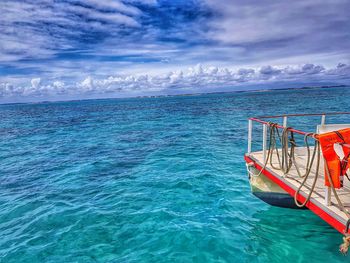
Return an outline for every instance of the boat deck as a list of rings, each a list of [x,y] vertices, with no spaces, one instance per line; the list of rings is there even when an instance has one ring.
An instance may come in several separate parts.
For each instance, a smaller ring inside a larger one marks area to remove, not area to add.
[[[333,193],[331,194],[331,198],[327,200],[326,196],[329,191],[324,185],[324,165],[322,160],[320,166],[320,170],[315,189],[309,201],[306,206],[307,207],[340,232],[344,233],[348,219],[348,218],[344,212],[342,212]],[[291,170],[287,175],[283,175],[282,171],[272,168],[269,163],[263,171],[264,175],[287,191],[291,195],[293,196],[301,184],[303,178],[300,178],[294,166],[292,166]],[[344,187],[337,190],[338,195],[346,209],[350,210],[350,182],[344,177]],[[299,202],[303,202],[308,195],[315,177],[316,166],[315,161],[310,174],[298,197]],[[247,163],[253,162],[255,167],[259,170],[261,170],[264,163],[263,158],[263,151],[249,153],[245,157]],[[300,169],[304,174],[307,157],[306,148],[302,147],[297,147],[295,153],[297,164],[300,164]],[[273,162],[277,167],[278,165],[277,159],[274,155]]]

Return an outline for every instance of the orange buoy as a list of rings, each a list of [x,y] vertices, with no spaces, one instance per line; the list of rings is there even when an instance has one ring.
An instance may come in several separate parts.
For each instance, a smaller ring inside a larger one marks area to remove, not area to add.
[[[319,134],[318,139],[320,143],[325,162],[328,167],[330,177],[332,181],[334,187],[338,189],[343,186],[343,178],[346,172],[349,167],[350,148],[346,147],[342,147],[343,156],[339,157],[334,148],[335,143],[341,146],[350,143],[350,128],[346,128],[338,131],[328,132],[323,134]],[[331,186],[331,185],[326,175],[325,178],[325,186]],[[325,168],[325,174],[327,171],[325,166]]]

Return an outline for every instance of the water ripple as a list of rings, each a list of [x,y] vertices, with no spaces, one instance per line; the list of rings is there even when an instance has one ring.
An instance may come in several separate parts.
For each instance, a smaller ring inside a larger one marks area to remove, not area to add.
[[[341,236],[309,211],[299,211],[270,207],[252,196],[247,180],[243,158],[246,147],[246,120],[248,116],[280,113],[325,111],[324,105],[328,105],[335,111],[347,103],[343,89],[325,90],[317,90],[279,91],[261,93],[209,95],[175,98],[108,100],[22,105],[2,105],[0,112],[0,172],[1,176],[0,193],[0,262],[227,262],[307,262],[341,262],[345,260],[336,251]],[[277,102],[284,101],[288,95],[289,107]],[[314,104],[306,103],[311,96]],[[302,122],[303,127],[307,128],[308,122]]]

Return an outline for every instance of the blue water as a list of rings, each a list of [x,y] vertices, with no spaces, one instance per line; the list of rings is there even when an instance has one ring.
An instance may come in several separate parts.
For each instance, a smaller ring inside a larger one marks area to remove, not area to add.
[[[243,156],[246,149],[247,117],[266,114],[336,111],[348,110],[350,92],[345,88],[331,89],[298,90],[246,93],[218,94],[187,97],[99,100],[0,106],[0,262],[259,262],[347,262],[349,259],[338,254],[338,246],[341,242],[341,235],[311,212],[276,208],[263,203],[251,195],[244,164]],[[309,121],[303,120],[300,125],[315,127]],[[256,146],[261,141],[258,136]]]

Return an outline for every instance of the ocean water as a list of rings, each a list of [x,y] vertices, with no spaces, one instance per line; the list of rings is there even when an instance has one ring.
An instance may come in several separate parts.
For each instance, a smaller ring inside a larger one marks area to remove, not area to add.
[[[205,95],[182,97],[97,100],[32,104],[0,105],[0,262],[254,262],[348,262],[350,258],[339,255],[338,246],[341,242],[341,235],[311,212],[271,207],[251,195],[243,158],[246,148],[247,118],[251,116],[290,113],[310,113],[332,111],[346,111],[350,101],[348,88],[296,90]],[[311,120],[291,120],[292,127],[313,129],[319,118]],[[260,132],[256,126],[254,146],[258,147],[261,141]]]

